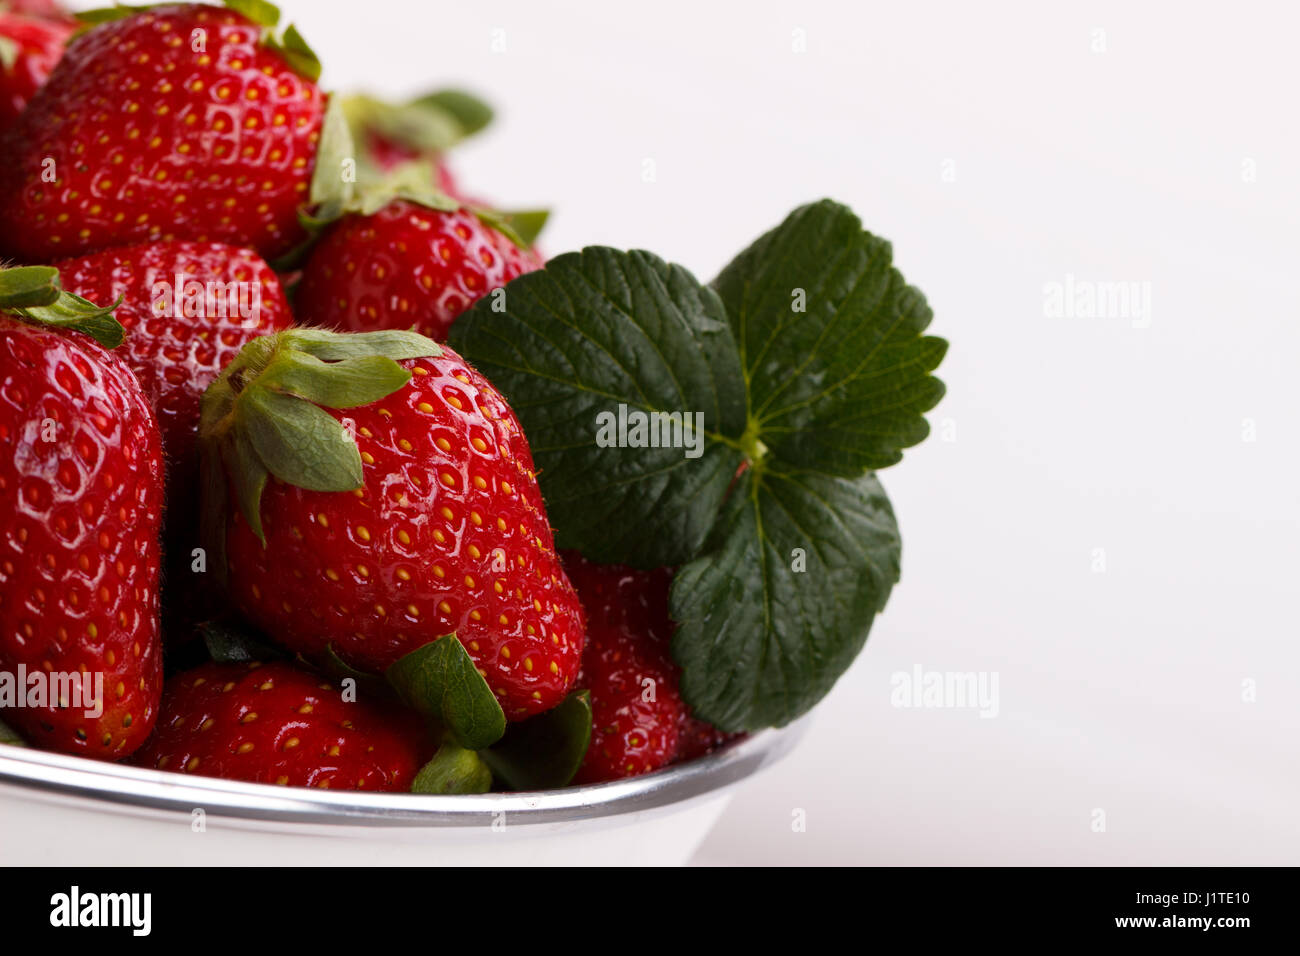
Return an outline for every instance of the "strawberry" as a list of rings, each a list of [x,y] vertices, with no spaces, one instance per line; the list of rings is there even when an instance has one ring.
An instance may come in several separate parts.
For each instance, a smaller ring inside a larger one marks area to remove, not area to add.
[[[63,53],[63,48],[76,27],[67,21],[41,19],[13,14],[0,8],[0,134],[10,127],[38,89],[46,80]]]
[[[115,248],[58,264],[65,288],[94,302],[122,301],[114,313],[129,334],[117,354],[126,360],[142,385],[161,428],[167,463],[166,578],[164,605],[169,647],[190,636],[189,622],[218,612],[214,593],[195,572],[193,549],[197,547],[198,481],[197,433],[201,394],[245,343],[259,335],[287,328],[293,320],[277,275],[253,250],[220,244],[174,241]]]
[[[247,342],[260,335],[288,328],[293,319],[277,275],[254,250],[213,243],[175,241],[147,243],[113,249],[57,263],[65,289],[93,301],[111,302],[122,299],[114,314],[129,333],[121,352],[143,386],[160,425],[174,485],[191,486],[197,481],[197,433],[201,394]]]
[[[237,11],[183,3],[133,11],[122,7],[106,13],[112,18],[77,37],[7,136],[8,147],[0,155],[0,254],[28,261],[45,261],[127,243],[175,238],[248,244],[267,257],[282,253],[303,238],[296,211],[307,199],[324,112],[324,97],[314,81],[320,66],[291,27],[281,42],[268,34],[271,23],[256,23]]]
[[[75,25],[76,21],[57,0],[3,0],[0,4],[7,12],[29,17],[68,22]]]
[[[674,762],[705,755],[729,738],[705,722],[692,718],[679,693],[679,669],[670,656],[670,642],[674,627],[668,613],[668,598],[673,569],[638,570],[620,565],[596,565],[575,552],[564,553],[564,564],[585,611],[588,631],[578,685],[589,690],[592,709],[592,737],[575,782],[596,783],[652,772]]]
[[[230,597],[249,619],[286,648],[313,657],[332,649],[348,666],[383,672],[406,654],[454,631],[510,719],[519,720],[559,704],[576,679],[583,639],[582,611],[556,555],[526,440],[512,410],[492,385],[455,353],[411,332],[386,332],[352,335],[298,328],[250,342],[205,394],[200,439],[205,462],[206,513],[213,548],[225,547]],[[221,482],[228,481],[237,507],[225,518]]]
[[[407,791],[421,765],[432,753],[429,736],[421,720],[412,713],[369,698],[347,701],[340,687],[285,661],[264,663],[208,663],[172,677],[164,689],[156,732],[130,762],[141,766],[243,781],[307,787],[384,791]]]
[[[81,705],[66,691],[67,705],[15,706],[4,715],[38,746],[104,759],[118,759],[138,748],[153,727],[161,685],[158,597],[161,516],[163,493],[160,435],[146,398],[128,365],[89,336],[113,345],[123,332],[107,312],[59,290],[56,270],[46,267],[0,270],[0,354],[6,356],[0,378],[0,491],[12,505],[0,513],[0,671],[81,676]],[[85,696],[102,688],[102,713],[94,717]]]
[[[351,213],[332,226],[312,251],[305,264],[295,303],[302,322],[353,331],[412,329],[443,342],[453,321],[478,299],[524,273],[542,268],[540,256],[519,246],[467,208],[438,209],[400,198],[369,215]]]

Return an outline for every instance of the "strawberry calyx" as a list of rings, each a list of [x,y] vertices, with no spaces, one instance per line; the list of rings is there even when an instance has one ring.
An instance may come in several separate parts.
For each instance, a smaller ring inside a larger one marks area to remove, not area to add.
[[[431,340],[412,332],[392,331],[352,334],[313,329],[292,329],[250,341],[205,392],[201,402],[199,440],[206,503],[205,526],[219,516],[223,527],[227,480],[245,520],[265,547],[260,511],[261,496],[269,477],[312,491],[350,491],[362,485],[362,463],[353,435],[324,409],[340,410],[370,404],[398,390],[409,381],[411,373],[398,364],[398,360],[441,355],[441,348]],[[214,522],[204,533],[205,541],[224,557]]]
[[[410,792],[418,794],[475,794],[486,793],[491,789],[493,781],[492,773],[477,752],[463,747],[449,739],[441,745],[431,760],[422,767],[413,780]]]
[[[277,52],[296,73],[314,82],[320,78],[321,61],[293,24],[288,25],[281,34],[276,32],[281,16],[280,8],[266,0],[224,0],[224,6],[263,28],[262,40],[264,45]],[[119,20],[143,11],[168,4],[153,4],[134,6],[115,4],[114,6],[77,12],[74,16],[83,31],[100,24]]]
[[[494,111],[487,103],[470,93],[459,90],[442,90],[423,95],[401,103],[391,103],[366,94],[354,94],[342,99],[342,106],[354,138],[360,143],[369,136],[376,135],[393,144],[417,154],[438,153],[447,150],[486,127],[494,117]]]
[[[112,313],[123,301],[121,295],[111,306],[101,307],[62,288],[58,269],[48,266],[21,266],[0,269],[0,310],[29,322],[81,332],[89,336],[106,348],[113,348],[121,344],[126,333]]]

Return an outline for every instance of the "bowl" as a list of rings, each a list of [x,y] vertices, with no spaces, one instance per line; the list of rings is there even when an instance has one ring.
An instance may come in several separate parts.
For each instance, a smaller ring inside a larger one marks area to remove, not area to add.
[[[0,863],[7,865],[439,865],[682,865],[689,860],[728,804],[735,787],[788,754],[807,729],[806,717],[784,728],[759,732],[696,760],[628,780],[538,792],[443,796],[347,792],[254,784],[103,763],[83,758],[0,745]]]

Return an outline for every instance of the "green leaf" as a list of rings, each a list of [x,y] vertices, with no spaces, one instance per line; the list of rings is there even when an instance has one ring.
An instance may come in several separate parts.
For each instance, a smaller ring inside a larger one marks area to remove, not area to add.
[[[255,24],[272,29],[278,24],[281,14],[279,8],[266,0],[224,0],[224,6],[239,13]]]
[[[511,790],[530,791],[561,788],[568,785],[582,763],[590,741],[592,718],[589,692],[582,690],[571,694],[559,705],[551,710],[510,726],[500,741],[479,755],[498,781]]]
[[[480,98],[464,90],[448,89],[435,92],[416,98],[412,103],[418,106],[437,109],[453,118],[460,128],[462,138],[472,135],[489,125],[494,117],[494,112],[491,106]]]
[[[295,486],[314,491],[348,491],[362,486],[363,474],[359,450],[340,422],[318,407],[302,400],[253,384],[243,391],[237,401],[236,424],[244,433],[261,462],[271,474]]]
[[[116,21],[138,13],[148,6],[131,6],[119,4],[115,4],[111,7],[101,8],[75,12],[71,15],[78,21],[88,27],[103,23]]]
[[[200,623],[197,628],[211,659],[219,663],[237,663],[272,660],[285,657],[284,652],[271,646],[239,624],[224,620],[214,620]]]
[[[47,266],[28,266],[0,269],[0,309],[18,309],[51,305],[58,300],[62,291],[58,269]]]
[[[262,387],[295,396],[326,407],[341,409],[366,405],[385,397],[405,385],[411,379],[411,373],[392,359],[384,356],[372,355],[332,362],[326,362],[304,352],[286,349],[263,373],[257,381]]]
[[[740,478],[702,556],[679,569],[671,590],[670,613],[679,624],[672,641],[673,656],[682,667],[681,691],[695,716],[729,732],[788,724],[820,700],[857,655],[899,575],[901,544],[890,502],[873,474],[848,479],[770,466],[759,475],[750,469]]]
[[[827,200],[796,209],[780,226],[764,235],[727,266],[713,284],[726,306],[740,350],[756,433],[772,454],[790,463],[848,477],[899,462],[903,449],[924,440],[930,429],[921,414],[936,405],[945,391],[942,382],[930,375],[944,356],[946,342],[922,335],[933,315],[923,296],[892,265],[891,244],[862,230],[861,221],[847,207]]]
[[[742,458],[739,441],[746,424],[744,385],[735,345],[719,298],[684,269],[645,252],[594,247],[553,258],[543,270],[523,275],[505,287],[504,311],[495,312],[500,296],[487,295],[452,325],[450,344],[486,375],[507,398],[527,433],[558,546],[578,549],[594,560],[652,567],[678,563],[696,554]],[[629,425],[634,426],[632,411],[645,416],[645,435],[629,427],[623,447],[617,445],[620,406]],[[648,439],[652,414],[662,447],[631,447],[637,440]],[[702,433],[685,429],[697,413],[703,416]],[[676,430],[664,424],[676,412]]]
[[[356,153],[351,134],[338,95],[330,94],[326,108],[309,192],[309,202],[313,205],[332,202],[345,203],[351,200],[355,186],[354,178],[347,175],[346,163],[351,162],[355,167]]]
[[[286,28],[282,37],[268,37],[267,46],[280,54],[294,72],[313,82],[318,82],[322,71],[322,65],[318,56],[303,38],[295,26],[291,24]],[[249,2],[260,2],[260,0],[249,0]]]
[[[492,773],[475,751],[466,749],[448,741],[442,745],[434,756],[417,774],[411,786],[411,793],[430,794],[477,794],[489,792],[492,784]]]
[[[385,676],[406,704],[438,722],[462,746],[471,750],[480,750],[496,742],[505,731],[506,722],[503,710],[456,635],[449,634],[406,654],[388,668]]]
[[[26,747],[27,745],[24,739],[15,731],[2,721],[0,721],[0,744],[6,744],[21,747]]]

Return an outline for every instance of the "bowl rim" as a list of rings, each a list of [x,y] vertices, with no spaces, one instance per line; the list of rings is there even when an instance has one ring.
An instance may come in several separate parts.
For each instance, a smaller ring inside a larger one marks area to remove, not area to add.
[[[807,716],[783,728],[759,731],[700,758],[645,775],[606,783],[541,791],[468,795],[427,795],[292,788],[142,768],[0,744],[0,788],[18,788],[50,797],[110,803],[118,809],[143,809],[191,814],[197,807],[210,815],[248,821],[382,827],[481,827],[508,818],[510,826],[563,823],[656,809],[716,792],[785,757],[807,730]]]

